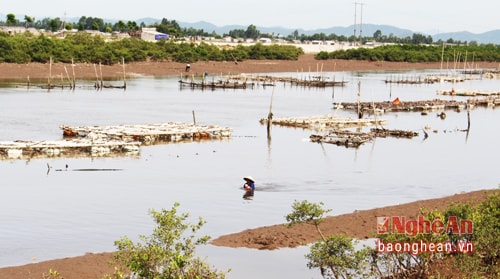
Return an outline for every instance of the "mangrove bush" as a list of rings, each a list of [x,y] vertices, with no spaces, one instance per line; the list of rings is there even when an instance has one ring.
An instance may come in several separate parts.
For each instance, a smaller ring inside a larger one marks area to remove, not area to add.
[[[189,63],[199,61],[242,61],[248,59],[264,59],[297,60],[299,56],[304,53],[302,49],[287,45],[265,45],[258,43],[251,46],[239,45],[233,48],[220,48],[214,45],[205,43],[196,44],[192,43],[161,40],[156,42],[149,42],[134,37],[105,41],[103,37],[83,32],[66,35],[64,39],[45,35],[35,36],[29,33],[10,35],[6,33],[0,33],[0,63],[28,63],[32,62],[47,63],[52,57],[52,61],[68,63],[72,61],[76,63],[100,63],[109,65],[121,62],[123,58],[127,62],[152,61],[169,61]]]
[[[500,61],[500,46],[492,45],[452,46],[419,45],[411,44],[403,45],[389,45],[370,48],[358,48],[328,52],[323,51],[315,55],[316,59],[326,60],[331,59],[356,60],[399,62],[440,62],[440,61],[452,63],[457,62],[470,62],[470,63],[483,61],[488,62]]]

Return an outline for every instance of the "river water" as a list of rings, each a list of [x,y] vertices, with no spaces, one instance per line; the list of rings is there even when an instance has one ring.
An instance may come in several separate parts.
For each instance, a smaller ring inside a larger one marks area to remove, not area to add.
[[[495,108],[477,108],[471,111],[471,127],[469,135],[459,130],[467,128],[467,112],[448,111],[445,121],[432,112],[424,117],[418,113],[393,113],[377,116],[387,120],[386,128],[418,131],[420,136],[410,139],[379,138],[356,149],[308,142],[309,135],[317,132],[276,126],[272,127],[270,141],[259,119],[267,117],[272,96],[274,118],[331,114],[354,117],[355,113],[333,109],[332,102],[352,102],[357,100],[359,82],[362,101],[423,100],[438,98],[465,100],[460,97],[437,96],[435,91],[443,89],[466,89],[499,90],[499,80],[474,80],[458,84],[406,85],[387,85],[382,81],[392,75],[418,75],[422,72],[407,71],[403,72],[351,72],[323,73],[330,78],[349,81],[344,88],[312,89],[292,87],[280,83],[276,86],[243,90],[181,90],[175,78],[138,77],[127,82],[127,90],[78,88],[74,91],[0,87],[0,140],[52,140],[61,138],[60,125],[91,125],[144,124],[166,122],[192,122],[195,110],[197,124],[213,124],[234,129],[228,140],[143,146],[138,156],[106,158],[61,158],[0,160],[0,267],[18,265],[58,258],[83,255],[88,252],[114,251],[113,242],[124,235],[136,240],[139,234],[149,235],[153,225],[148,209],[170,209],[175,201],[180,203],[179,212],[188,212],[194,220],[200,216],[207,221],[201,232],[215,237],[252,228],[283,223],[295,199],[322,203],[335,214],[445,196],[458,192],[497,188],[500,180],[498,169],[500,126],[500,113]],[[319,278],[319,270],[308,270],[304,256],[308,251],[308,247],[264,251],[242,248],[235,249],[209,245],[198,250],[198,255],[222,270],[231,268],[228,278],[260,278],[264,277]],[[256,178],[256,194],[252,201],[243,201],[241,187],[246,174]],[[117,171],[73,171],[76,169],[117,169]],[[426,125],[431,127],[428,138],[424,140],[423,129]],[[281,73],[293,77],[309,74]],[[47,173],[47,163],[54,168]]]

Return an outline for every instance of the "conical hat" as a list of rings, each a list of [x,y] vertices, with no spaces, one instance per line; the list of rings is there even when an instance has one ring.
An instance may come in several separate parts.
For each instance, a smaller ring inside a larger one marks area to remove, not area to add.
[[[246,176],[242,179],[247,180],[248,180],[252,182],[255,182],[253,178],[251,177],[253,176]]]

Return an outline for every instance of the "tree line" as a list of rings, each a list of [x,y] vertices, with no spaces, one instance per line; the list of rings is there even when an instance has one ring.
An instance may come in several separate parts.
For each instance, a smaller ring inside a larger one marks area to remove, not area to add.
[[[150,61],[171,61],[189,63],[199,61],[241,61],[251,59],[292,60],[297,60],[300,54],[304,53],[302,49],[289,45],[263,45],[259,43],[249,46],[239,45],[233,48],[222,49],[214,45],[205,43],[197,44],[183,41],[177,42],[163,39],[155,42],[149,42],[133,37],[106,42],[102,36],[96,36],[83,32],[78,32],[74,34],[69,34],[64,38],[57,38],[45,35],[36,36],[28,32],[27,33],[10,35],[4,32],[0,32],[0,62],[13,63],[26,63],[35,62],[46,63],[50,61],[69,63],[73,62],[84,63],[99,63],[111,65],[119,62],[123,59],[127,62]]]
[[[500,61],[500,47],[492,44],[484,45],[474,45],[470,46],[456,45],[444,45],[440,46],[430,45],[410,45],[406,44],[402,45],[389,45],[372,48],[356,48],[345,50],[341,50],[330,52],[323,51],[315,55],[316,59],[324,60],[331,59],[359,60],[378,61],[401,62],[449,62],[453,63],[460,62],[477,62],[486,61],[484,62]]]
[[[129,62],[151,60],[156,61],[169,60],[178,62],[215,61],[241,61],[249,59],[270,59],[295,60],[303,53],[303,49],[284,45],[269,45],[240,46],[229,49],[223,49],[207,44],[194,44],[183,40],[187,36],[208,36],[220,38],[215,32],[209,34],[203,30],[191,28],[182,28],[177,21],[164,18],[161,22],[146,26],[155,28],[160,32],[169,34],[175,40],[148,42],[133,38],[105,42],[102,37],[88,35],[83,32],[67,35],[65,39],[55,40],[49,35],[35,36],[31,34],[15,35],[0,34],[0,46],[4,51],[0,51],[0,62],[18,63],[39,62],[45,63],[51,58],[57,62],[68,62],[72,61],[93,63],[114,64],[124,59]],[[398,38],[394,36],[385,36],[379,29],[371,37],[359,38],[333,35],[327,35],[323,33],[306,36],[296,30],[285,39],[305,41],[314,40],[355,41],[360,38],[364,43],[371,40],[392,44],[374,48],[356,48],[331,52],[321,52],[316,55],[316,59],[339,59],[400,62],[477,61],[500,61],[500,47],[492,44],[482,45],[473,42],[467,43],[450,40],[433,42],[431,36],[416,34],[406,38]],[[23,21],[16,19],[15,15],[7,14],[5,24],[9,26],[22,26],[53,30],[67,29],[94,30],[110,33],[114,31],[119,32],[134,32],[147,25],[143,23],[138,25],[135,21],[118,21],[114,24],[106,23],[103,19],[83,16],[76,23],[66,23],[58,18],[53,19],[47,18],[36,21],[33,17],[25,16]],[[235,38],[273,38],[274,34],[266,34],[259,31],[255,25],[249,25],[247,29],[234,29],[223,35]]]

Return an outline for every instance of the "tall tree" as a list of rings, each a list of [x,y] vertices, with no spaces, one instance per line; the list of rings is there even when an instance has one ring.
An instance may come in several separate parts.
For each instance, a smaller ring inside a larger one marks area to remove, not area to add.
[[[378,31],[377,29],[375,33],[374,31],[373,37],[375,40],[376,41],[380,41],[380,40],[382,37],[382,32],[379,28]]]
[[[130,31],[131,30],[139,30],[139,25],[138,27],[137,22],[133,21],[129,21],[128,20],[127,25]]]
[[[245,33],[247,39],[248,38],[257,39],[260,35],[260,31],[258,30],[257,29],[255,25],[251,24],[252,25],[249,25]]]
[[[34,18],[27,15],[26,14],[24,18],[25,22],[25,27],[28,28],[31,24],[32,26],[34,22]]]
[[[51,19],[49,23],[50,28],[52,32],[54,32],[60,29],[61,25],[61,21],[60,18],[53,18],[55,19]]]
[[[6,23],[8,26],[12,26],[17,24],[18,22],[18,20],[17,20],[15,15],[11,13],[10,13],[6,15]]]
[[[126,29],[127,26],[124,21],[120,20],[119,20],[116,25],[116,29],[117,28],[119,32],[123,32],[127,30]]]

